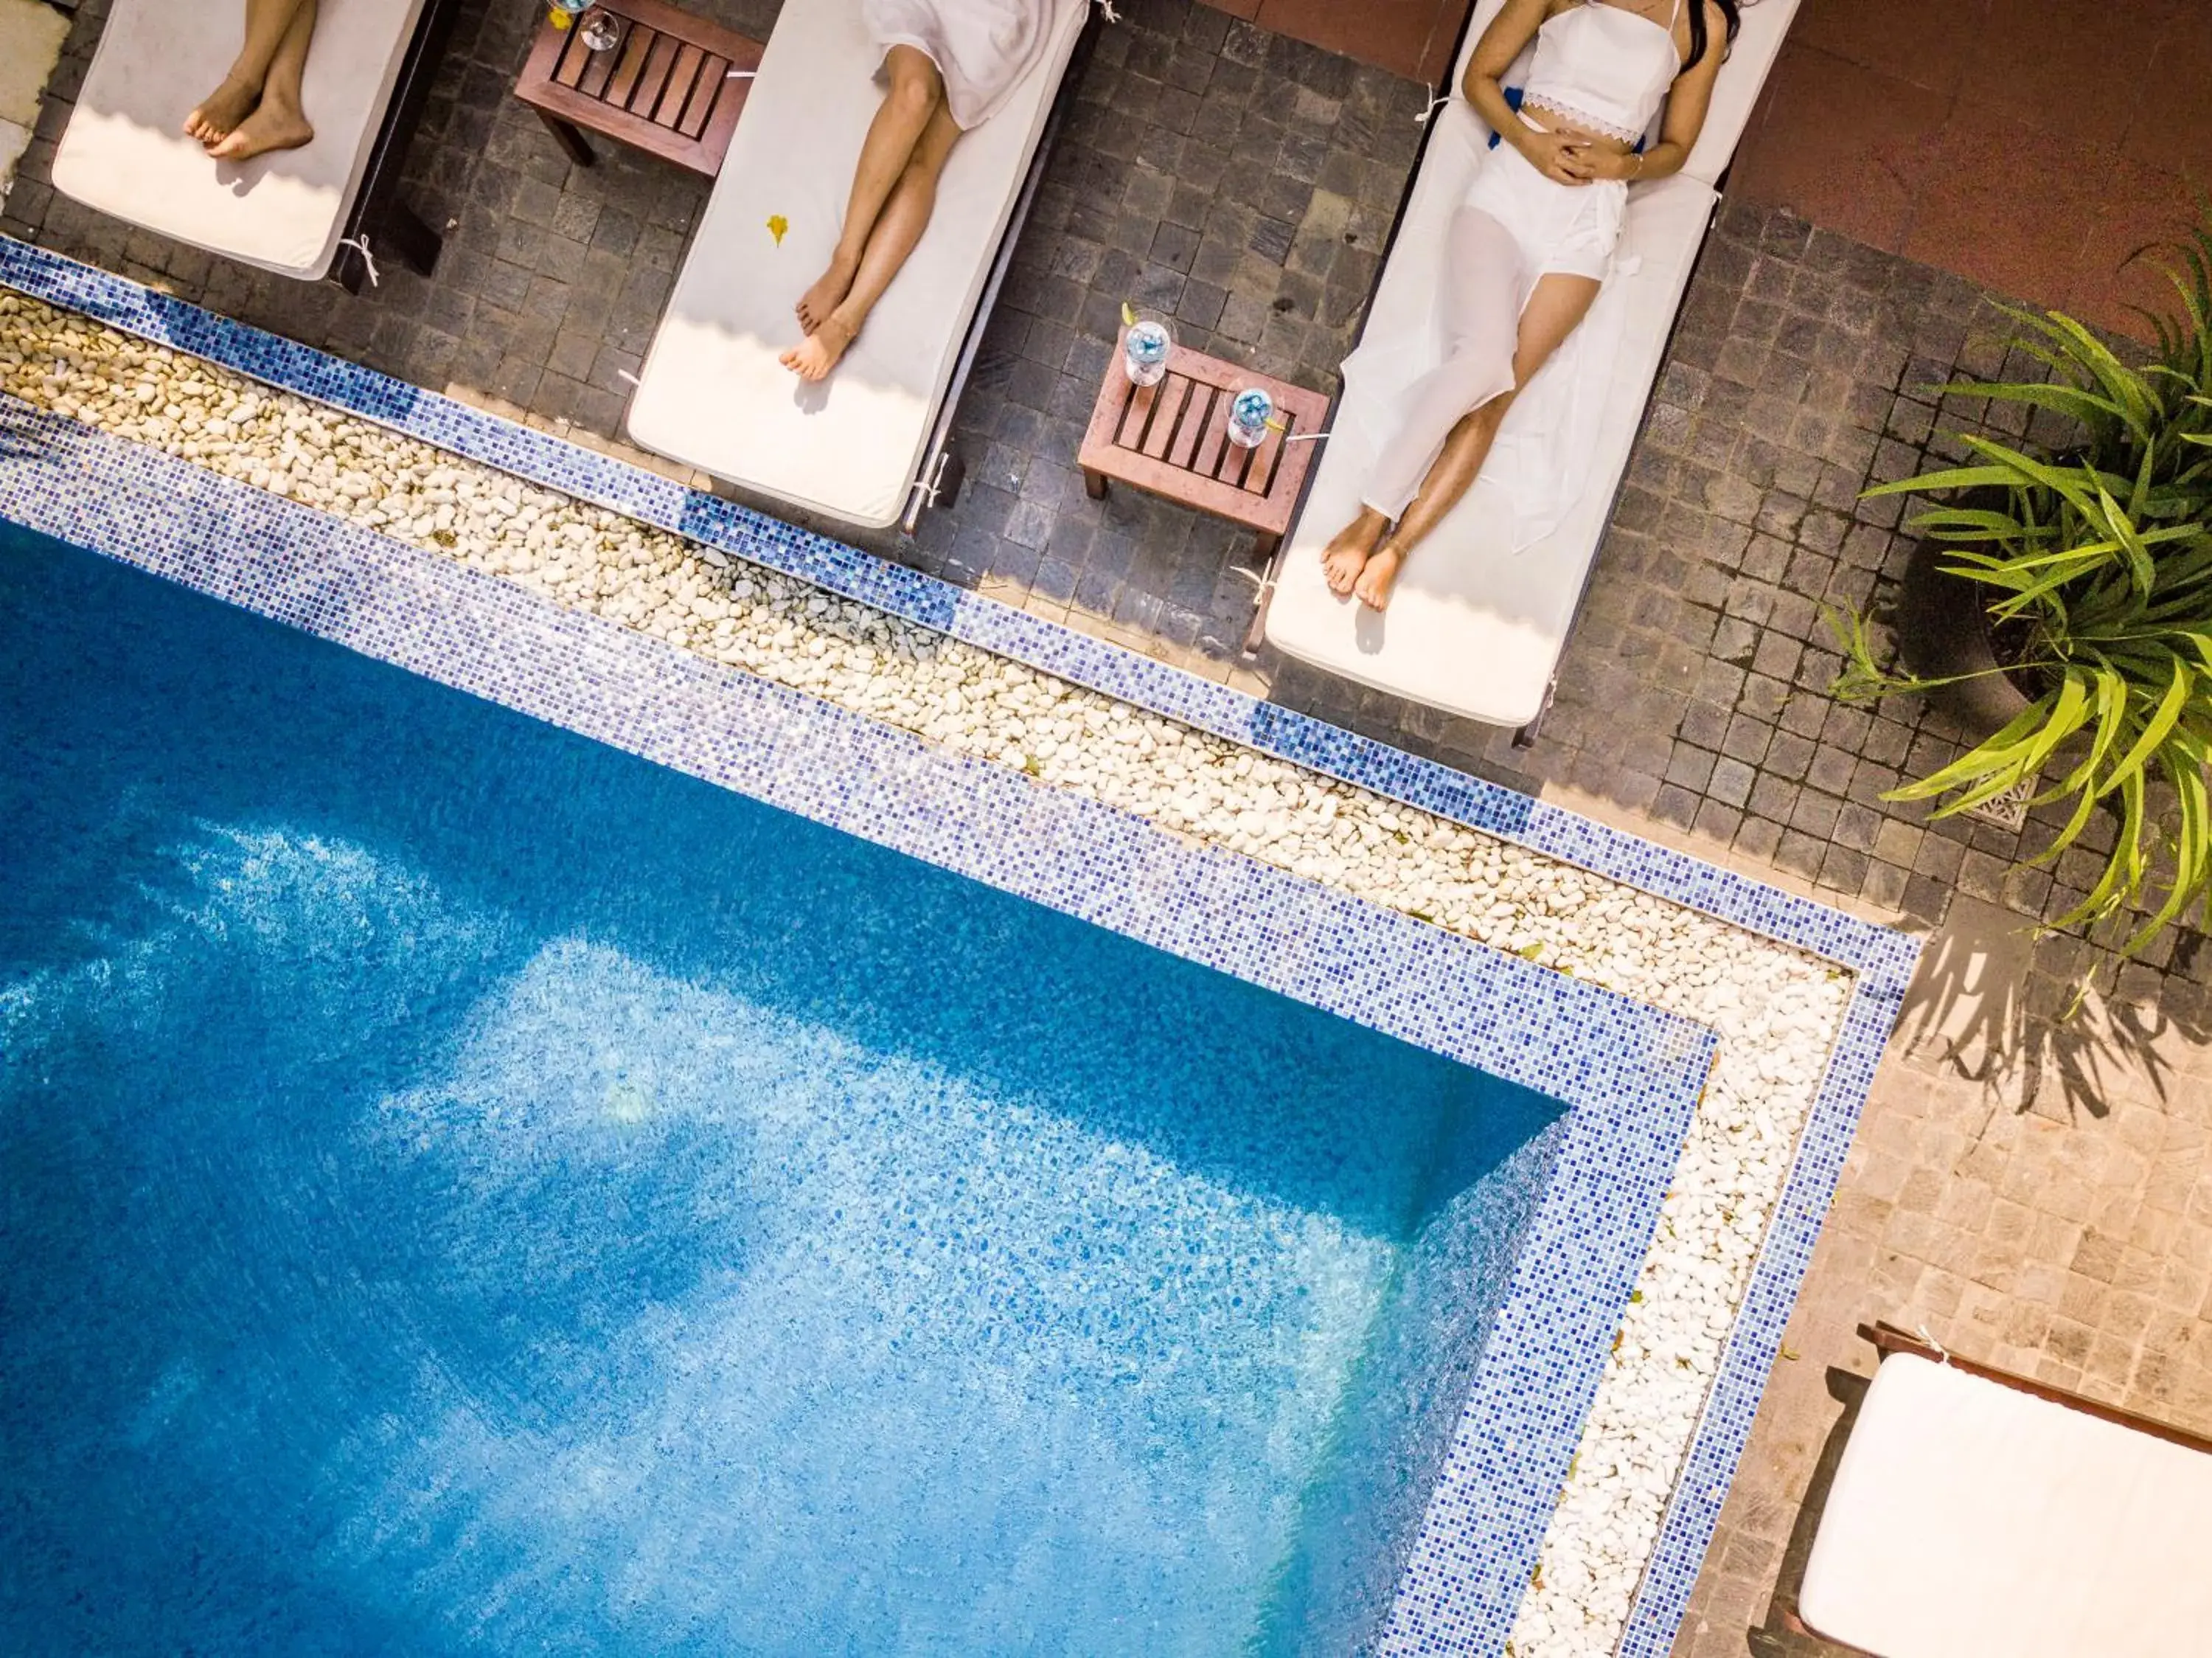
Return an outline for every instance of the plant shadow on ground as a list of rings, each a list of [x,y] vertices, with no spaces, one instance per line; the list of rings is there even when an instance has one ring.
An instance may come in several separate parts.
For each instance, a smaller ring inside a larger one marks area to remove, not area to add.
[[[1960,893],[1929,940],[1900,1015],[1896,1051],[1915,1067],[1981,1088],[1990,1112],[2034,1112],[2057,1119],[2105,1119],[2121,1095],[2165,1104],[2177,1083],[2173,1050],[2212,1040],[2206,1022],[2129,995],[2128,969],[2120,969],[2116,990],[2114,957],[2069,936],[2036,936],[2034,925],[2016,912]],[[2075,1010],[2069,1006],[2093,967],[2095,973]]]

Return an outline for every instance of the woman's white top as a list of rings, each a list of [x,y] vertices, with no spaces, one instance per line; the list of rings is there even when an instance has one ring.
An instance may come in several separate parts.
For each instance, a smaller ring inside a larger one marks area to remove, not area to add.
[[[1633,144],[1648,131],[1681,66],[1673,33],[1680,0],[1666,22],[1598,0],[1587,0],[1548,19],[1539,30],[1534,58],[1523,90],[1523,107],[1547,110],[1580,128]]]

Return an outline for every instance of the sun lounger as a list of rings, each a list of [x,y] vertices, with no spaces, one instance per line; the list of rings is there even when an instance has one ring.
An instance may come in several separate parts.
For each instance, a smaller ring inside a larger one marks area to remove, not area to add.
[[[52,184],[64,193],[109,216],[222,256],[307,281],[331,275],[357,289],[371,259],[394,253],[427,273],[438,252],[438,237],[393,198],[406,142],[449,32],[458,0],[321,0],[302,99],[317,135],[309,145],[235,164],[214,162],[180,128],[191,108],[220,82],[238,51],[242,14],[237,0],[113,0],[91,66],[52,163]]]
[[[1740,39],[1719,76],[1706,125],[1683,173],[1632,189],[1620,265],[1603,303],[1620,307],[1620,346],[1604,392],[1587,485],[1577,503],[1547,534],[1516,552],[1486,477],[1405,564],[1388,611],[1380,615],[1328,591],[1319,558],[1330,536],[1354,516],[1376,456],[1376,436],[1363,428],[1359,385],[1346,389],[1298,521],[1279,555],[1260,627],[1281,653],[1368,686],[1487,723],[1527,728],[1539,717],[1626,466],[1685,291],[1718,198],[1717,191],[1794,12],[1797,0],[1763,0],[1745,7]],[[1365,336],[1418,327],[1432,314],[1447,229],[1488,143],[1490,130],[1462,96],[1438,110],[1364,326]],[[1471,21],[1452,86],[1455,94],[1474,43],[1504,0],[1482,0]]]
[[[792,307],[832,252],[865,131],[882,97],[858,0],[787,0],[771,32],[747,105],[643,368],[626,422],[635,442],[745,491],[848,523],[878,528],[908,519],[921,495],[948,487],[945,446],[954,400],[1030,195],[1059,89],[1090,8],[1066,7],[1050,54],[996,115],[962,138],[949,159],[928,230],[838,369],[821,385],[804,387],[777,360],[799,338]]]
[[[1887,1326],[1861,1331],[1887,1353],[1862,1405],[1826,1503],[1799,1596],[1798,1618],[1811,1632],[1882,1658],[1957,1658],[1982,1653],[2011,1658],[2075,1658],[2106,1654],[2136,1658],[2192,1658],[2212,1649],[2212,1572],[2206,1569],[2207,1539],[2212,1539],[2212,1442],[1948,1355]]]

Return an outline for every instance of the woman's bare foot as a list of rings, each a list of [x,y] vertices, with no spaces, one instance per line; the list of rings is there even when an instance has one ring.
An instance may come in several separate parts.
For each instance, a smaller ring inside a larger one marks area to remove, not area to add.
[[[841,257],[834,257],[829,267],[801,296],[794,308],[804,332],[811,336],[845,299],[853,284],[858,267],[858,260],[846,261]]]
[[[836,365],[849,347],[858,330],[834,311],[823,316],[816,327],[797,347],[781,355],[779,361],[804,381],[813,383],[823,380]]]
[[[1384,544],[1367,559],[1353,587],[1354,594],[1361,603],[1379,613],[1387,608],[1395,582],[1404,562],[1404,553],[1394,544]]]
[[[313,129],[299,110],[282,107],[266,98],[223,139],[210,147],[210,154],[218,161],[241,162],[270,150],[303,147],[313,139]]]
[[[184,133],[210,147],[228,137],[250,114],[261,97],[261,87],[234,76],[227,76],[212,94],[189,113],[183,125]]]
[[[1330,589],[1340,596],[1350,596],[1360,575],[1389,525],[1389,521],[1373,508],[1363,506],[1358,517],[1331,540],[1322,555],[1323,569]]]

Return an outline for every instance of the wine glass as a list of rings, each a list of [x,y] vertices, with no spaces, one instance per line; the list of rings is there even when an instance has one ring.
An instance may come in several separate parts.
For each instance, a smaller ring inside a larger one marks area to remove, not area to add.
[[[580,38],[587,49],[595,53],[609,51],[618,43],[622,33],[619,19],[604,7],[594,5],[584,15],[579,27]]]

